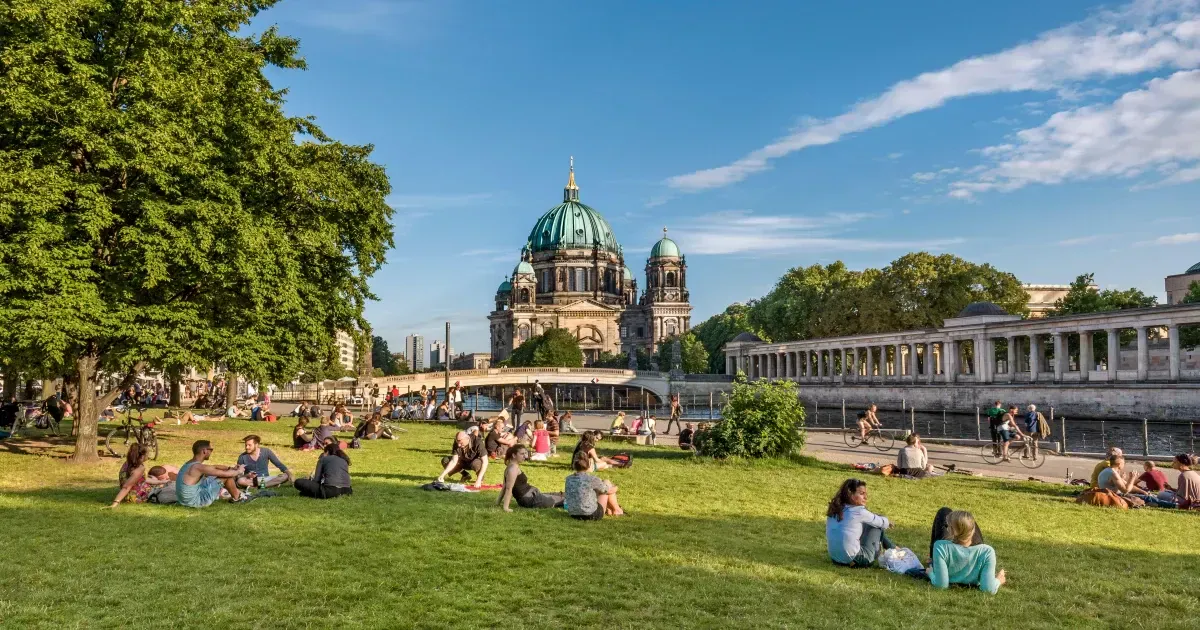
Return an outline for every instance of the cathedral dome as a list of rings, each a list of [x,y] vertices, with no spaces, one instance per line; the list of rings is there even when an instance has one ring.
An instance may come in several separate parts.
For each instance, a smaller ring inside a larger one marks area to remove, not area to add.
[[[666,230],[664,227],[664,236],[652,248],[650,254],[650,258],[670,257],[679,258],[681,255],[678,245],[671,239],[666,236]]]
[[[1186,274],[1200,273],[1200,261],[1187,270]]]
[[[512,289],[512,283],[508,280],[504,280],[499,286],[497,290],[497,294],[507,294],[511,293]]]
[[[579,201],[579,189],[575,183],[572,157],[572,163],[568,183],[564,190],[563,203],[550,209],[536,222],[528,237],[529,247],[534,252],[551,251],[569,249],[597,249],[620,255],[621,250],[610,225],[599,212]]]
[[[633,275],[628,267],[623,267],[622,272],[624,281],[629,282],[633,281]]]
[[[960,318],[978,316],[988,316],[1007,315],[1008,313],[1001,307],[991,302],[972,302],[959,312],[956,317]]]
[[[526,261],[521,261],[514,269],[513,274],[516,275],[524,275],[522,274],[534,275],[535,271],[530,263]]]

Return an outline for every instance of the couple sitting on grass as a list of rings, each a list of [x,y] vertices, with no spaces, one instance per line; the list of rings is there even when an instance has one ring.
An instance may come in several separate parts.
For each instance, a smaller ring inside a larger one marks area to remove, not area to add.
[[[928,570],[922,574],[937,588],[946,588],[951,584],[977,586],[981,590],[993,594],[1006,582],[1005,572],[996,570],[997,559],[993,548],[985,544],[971,513],[942,508],[935,517],[932,530]],[[867,511],[867,482],[852,478],[845,481],[828,505],[826,527],[828,555],[835,564],[856,568],[868,567],[876,563],[881,550],[896,547],[884,534],[893,524],[885,517]]]
[[[526,508],[552,508],[565,507],[571,517],[580,520],[599,520],[605,516],[617,517],[625,514],[618,502],[616,486],[589,473],[592,469],[592,460],[585,452],[576,452],[572,462],[573,473],[566,477],[564,493],[543,493],[537,488],[529,484],[526,475],[520,468],[521,463],[529,459],[529,449],[521,443],[507,450],[503,489],[497,503],[506,512],[511,512],[511,501],[515,498],[519,506]]]

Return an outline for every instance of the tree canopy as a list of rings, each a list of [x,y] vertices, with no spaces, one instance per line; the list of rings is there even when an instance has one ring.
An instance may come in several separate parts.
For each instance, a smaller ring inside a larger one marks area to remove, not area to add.
[[[1181,327],[1180,338],[1182,347],[1193,348],[1200,346],[1200,326],[1193,325]],[[1189,287],[1189,291],[1180,303],[1193,304],[1200,304],[1200,282],[1194,282]]]
[[[749,306],[736,303],[727,307],[724,312],[713,316],[691,328],[690,333],[700,341],[708,355],[708,372],[718,374],[724,372],[726,366],[722,347],[742,332],[752,332],[764,339],[768,338],[753,327],[749,320]]]
[[[336,330],[364,330],[363,303],[372,297],[367,284],[392,243],[391,210],[384,201],[391,188],[383,168],[369,160],[373,147],[346,145],[326,136],[311,118],[287,116],[283,110],[285,92],[270,85],[265,69],[304,69],[297,42],[270,28],[260,34],[245,33],[251,19],[275,0],[193,0],[187,3],[146,0],[16,0],[0,5],[0,324],[6,332],[0,352],[21,367],[77,376],[79,385],[77,461],[95,459],[97,405],[108,404],[116,390],[94,396],[101,372],[123,374],[127,383],[148,364],[174,366],[218,364],[256,380],[289,380],[301,371],[311,376],[330,368]]]
[[[583,367],[583,354],[574,335],[562,328],[552,328],[542,334],[532,337],[515,349],[506,364],[513,367]]]
[[[382,370],[380,376],[392,376],[410,373],[406,362],[398,358],[400,355],[389,352],[388,342],[379,336],[372,337],[372,365],[377,371]]]
[[[703,344],[696,336],[692,330],[681,336],[670,336],[659,343],[657,351],[657,361],[661,371],[668,371],[672,368],[673,348],[674,342],[679,339],[681,347],[681,369],[688,374],[705,373],[709,372],[709,355]]]

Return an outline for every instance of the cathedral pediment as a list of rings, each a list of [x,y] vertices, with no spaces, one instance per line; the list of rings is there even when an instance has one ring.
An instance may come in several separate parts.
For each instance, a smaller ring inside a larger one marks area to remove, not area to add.
[[[624,307],[604,304],[590,299],[583,299],[554,309],[558,314],[594,312],[598,310],[612,312],[620,312]]]

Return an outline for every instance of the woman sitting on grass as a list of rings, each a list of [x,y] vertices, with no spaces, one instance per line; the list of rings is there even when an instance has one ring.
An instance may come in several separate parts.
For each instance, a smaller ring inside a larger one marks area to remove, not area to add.
[[[305,449],[312,448],[313,438],[313,434],[307,431],[306,427],[309,421],[307,417],[300,416],[296,425],[293,431],[293,448],[298,449]]]
[[[978,534],[974,518],[968,511],[954,511],[949,514],[946,523],[945,537],[933,544],[931,565],[928,574],[931,584],[936,588],[948,588],[950,584],[977,586],[984,592],[995,594],[1006,581],[1005,570],[996,571],[996,554],[991,546],[974,542]],[[940,524],[935,520],[935,531]]]
[[[559,493],[544,494],[536,487],[529,485],[526,475],[520,470],[520,464],[529,458],[529,452],[526,446],[518,444],[507,451],[505,458],[507,466],[504,472],[503,487],[498,502],[505,512],[511,512],[510,504],[512,499],[516,498],[518,505],[524,508],[554,508],[563,506],[563,495]]]
[[[564,498],[567,509],[572,518],[579,520],[599,520],[605,516],[622,516],[624,512],[617,500],[617,487],[588,473],[591,464],[585,455],[579,454],[573,458],[572,466],[574,473],[566,477]]]
[[[846,480],[828,505],[826,524],[827,547],[830,558],[836,564],[857,568],[868,567],[875,563],[880,548],[889,549],[895,546],[883,532],[892,526],[888,518],[871,513],[866,509],[867,495],[866,482],[852,478]]]
[[[126,498],[133,503],[142,503],[148,501],[152,490],[156,487],[170,483],[179,470],[172,466],[155,466],[147,473],[145,463],[148,455],[139,443],[133,443],[127,453],[127,457],[120,470],[118,477],[120,488],[110,507],[115,508]]]
[[[311,478],[295,480],[294,486],[302,496],[320,499],[328,499],[343,495],[353,494],[349,472],[350,460],[338,443],[330,443],[324,447],[323,453],[318,460],[316,468]]]
[[[582,454],[589,462],[590,468],[593,472],[610,468],[618,465],[618,462],[609,458],[599,456],[595,448],[596,443],[602,439],[602,433],[598,430],[592,430],[584,433],[576,447],[573,458],[579,457]]]
[[[1185,509],[1200,510],[1200,472],[1193,469],[1197,466],[1197,459],[1195,455],[1187,454],[1177,454],[1171,466],[1180,473],[1174,499],[1178,508]]]

